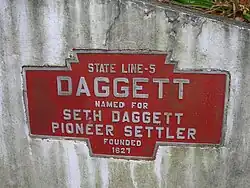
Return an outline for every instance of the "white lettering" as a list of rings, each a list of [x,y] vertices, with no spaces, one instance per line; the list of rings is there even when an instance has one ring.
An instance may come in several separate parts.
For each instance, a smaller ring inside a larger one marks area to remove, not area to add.
[[[95,111],[97,110],[93,110],[93,121],[97,121],[97,117],[98,119],[98,121],[102,121],[102,115],[100,114],[102,114],[101,111],[102,110]]]
[[[65,76],[57,76],[57,92],[58,96],[67,96],[72,95],[72,81],[71,77]],[[62,81],[66,81],[67,83],[67,90],[63,91],[62,88]]]
[[[112,122],[119,122],[120,120],[120,112],[118,111],[112,111]]]
[[[137,140],[121,139],[110,139],[104,138],[103,141],[104,144],[112,145],[121,146],[134,146],[138,147],[142,145],[141,140]]]
[[[166,124],[169,125],[170,121],[170,116],[172,116],[172,113],[166,112],[164,114],[166,117]]]
[[[140,113],[138,112],[132,112],[132,122],[135,123],[139,123],[140,121]]]
[[[156,129],[158,132],[158,138],[161,138],[162,136],[162,134],[161,134],[164,129],[164,127],[156,127]]]
[[[165,78],[166,79],[162,78],[153,78],[153,83],[158,83],[158,97],[159,99],[163,98],[163,84],[165,83],[169,83],[169,79]]]
[[[183,115],[183,113],[175,113],[175,115],[177,118],[177,124],[180,124],[181,118]]]
[[[149,79],[147,78],[133,78],[133,97],[136,98],[148,98],[148,94],[140,94],[136,91],[141,91],[143,90],[143,86],[137,85],[139,82],[143,83],[147,83]]]
[[[125,126],[124,129],[124,135],[127,137],[131,137],[132,135],[132,127],[130,126]]]
[[[148,134],[147,135],[149,139],[151,137],[151,133],[154,128],[152,127],[145,127],[145,129],[146,129]]]
[[[144,112],[142,115],[142,122],[146,124],[150,123],[151,119],[150,118],[150,112]]]
[[[81,96],[82,93],[84,93],[88,96],[90,96],[90,92],[85,79],[84,77],[80,77],[80,78],[77,89],[76,96]]]
[[[166,138],[169,139],[174,139],[174,138],[173,134],[171,137],[169,127],[167,127],[166,130]]]
[[[103,132],[101,131],[102,129],[100,128],[103,128],[103,124],[96,124],[95,127],[95,131],[96,135],[103,135]]]
[[[57,132],[71,134],[83,134],[90,135],[103,136],[101,135],[110,136],[114,136],[114,130],[113,125],[94,124],[85,124],[85,125],[82,123],[64,123],[52,122],[51,125],[52,132],[55,133]]]
[[[75,127],[76,131],[76,134],[84,134],[83,124],[81,122],[80,124],[76,123],[76,129]]]
[[[112,125],[106,125],[106,135],[108,136],[111,135],[109,136],[114,136],[113,131],[114,129]]]
[[[58,128],[59,130],[59,124],[54,122],[52,122],[52,132],[55,133]]]
[[[81,120],[80,114],[81,110],[80,109],[77,109],[73,110],[73,119],[76,120]]]
[[[66,120],[70,120],[71,118],[71,110],[69,109],[64,109],[63,112],[63,119]]]
[[[73,124],[71,123],[66,123],[66,133],[70,134],[74,133],[74,131]]]
[[[190,82],[190,80],[188,79],[173,79],[173,83],[174,83],[179,85],[179,90],[178,99],[183,99],[184,91],[184,86],[182,85],[187,84],[191,83]]]
[[[192,139],[195,140],[196,138],[195,137],[196,133],[196,129],[192,128],[189,128],[188,131],[188,139]]]
[[[125,111],[123,117],[122,122],[130,122],[129,116],[127,111]]]
[[[124,97],[128,97],[129,93],[129,88],[124,86],[123,86],[120,88],[122,92],[123,93],[118,93],[118,89],[117,85],[118,87],[118,82],[123,82],[128,84],[129,82],[127,78],[115,78],[113,81],[113,89],[114,87],[113,92],[114,96],[119,98],[121,97],[126,98]]]
[[[93,135],[95,133],[92,132],[93,124],[87,124],[86,127],[86,134],[89,135]]]
[[[160,120],[159,122],[159,117],[161,114],[161,112],[153,112],[153,123],[156,124],[160,124],[161,122]]]
[[[94,72],[93,64],[91,63],[89,63],[88,66],[88,72]]]
[[[135,137],[139,137],[139,138],[143,136],[142,133],[142,128],[144,127],[140,126],[135,126]]]
[[[99,82],[109,83],[109,79],[105,77],[96,77],[94,80],[94,90],[95,96],[100,97],[108,97],[109,95],[109,86],[102,86],[101,89],[102,92],[99,91]]]
[[[177,139],[185,139],[185,135],[184,137],[183,134],[185,130],[185,128],[177,128]]]

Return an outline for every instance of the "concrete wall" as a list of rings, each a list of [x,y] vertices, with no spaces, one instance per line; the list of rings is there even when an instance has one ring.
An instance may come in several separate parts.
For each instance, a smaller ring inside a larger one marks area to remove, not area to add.
[[[65,187],[74,188],[83,187],[90,188],[94,187],[125,188],[202,188],[250,188],[250,52],[250,31],[248,27],[201,16],[197,14],[178,10],[177,8],[133,0],[129,1],[105,0],[67,0],[63,1],[21,0],[0,0],[0,110],[0,188],[47,188]],[[23,65],[63,65],[68,51],[75,47],[115,49],[144,49],[161,50],[172,53],[172,59],[179,62],[179,68],[216,68],[229,71],[231,75],[230,94],[227,116],[227,121],[224,131],[225,135],[224,146],[219,148],[203,147],[160,147],[155,161],[136,161],[96,158],[89,157],[89,150],[85,142],[34,139],[30,139],[23,102],[21,69]]]

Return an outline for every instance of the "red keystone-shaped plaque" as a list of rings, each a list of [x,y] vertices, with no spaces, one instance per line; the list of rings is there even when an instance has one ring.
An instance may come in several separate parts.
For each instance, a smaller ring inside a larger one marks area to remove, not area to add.
[[[208,144],[217,145],[221,143],[225,104],[227,97],[228,73],[221,71],[177,71],[174,64],[166,62],[166,54],[147,52],[128,52],[95,50],[97,51],[73,50],[72,58],[66,60],[67,67],[24,67],[25,99],[31,136],[45,138],[49,137],[86,140],[89,146],[91,155],[135,159],[154,159],[158,145],[175,144]]]

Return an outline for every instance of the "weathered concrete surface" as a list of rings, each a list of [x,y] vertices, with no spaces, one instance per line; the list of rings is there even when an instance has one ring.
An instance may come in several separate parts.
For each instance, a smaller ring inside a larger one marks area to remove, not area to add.
[[[129,1],[101,0],[40,1],[36,0],[0,0],[0,101],[0,188],[7,188],[44,188],[65,187],[74,188],[83,187],[90,188],[94,187],[125,188],[218,188],[250,188],[250,183],[250,49],[250,30],[241,26],[210,18],[206,18],[187,12],[181,12],[175,8],[133,0]],[[21,71],[23,65],[63,65],[68,52],[72,47],[119,49],[142,49],[162,50],[168,52],[172,51],[172,59],[179,62],[179,68],[216,68],[229,71],[231,75],[230,94],[225,132],[224,146],[219,148],[169,147],[160,147],[155,161],[136,161],[90,158],[88,148],[84,142],[31,139],[28,135],[29,131],[26,120],[22,95],[22,82]]]

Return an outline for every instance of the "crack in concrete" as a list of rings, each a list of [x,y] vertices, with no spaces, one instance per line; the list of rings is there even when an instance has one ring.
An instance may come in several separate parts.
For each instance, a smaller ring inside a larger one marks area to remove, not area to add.
[[[195,38],[198,39],[198,38],[202,32],[204,23],[206,23],[206,20],[205,20],[200,24],[199,29],[199,30]]]
[[[178,61],[175,61],[173,58],[173,49],[169,50],[168,49],[167,56],[165,64],[173,64],[177,65],[178,63]]]
[[[168,46],[169,46],[167,54],[166,62],[164,63],[168,64],[170,63],[173,64],[177,64],[178,62],[179,61],[175,61],[173,55],[176,42],[177,32],[178,34],[178,29],[180,26],[180,14],[176,12],[169,10],[165,10],[164,12],[168,22],[169,24],[170,22],[171,28],[168,33],[169,35],[169,42]]]
[[[171,23],[175,24],[179,22],[178,17],[179,19],[179,14],[175,12],[167,10],[164,11],[166,18],[167,18],[169,23]]]
[[[144,15],[148,17],[148,16],[154,12],[155,12],[155,9],[144,9]]]
[[[108,39],[109,41],[111,36],[110,33],[114,26],[116,22],[119,18],[121,13],[121,4],[120,6],[121,1],[120,3],[121,0],[117,0],[117,4],[118,12],[113,21],[110,25],[106,32],[106,37],[104,42],[104,46],[106,46],[108,41]]]

